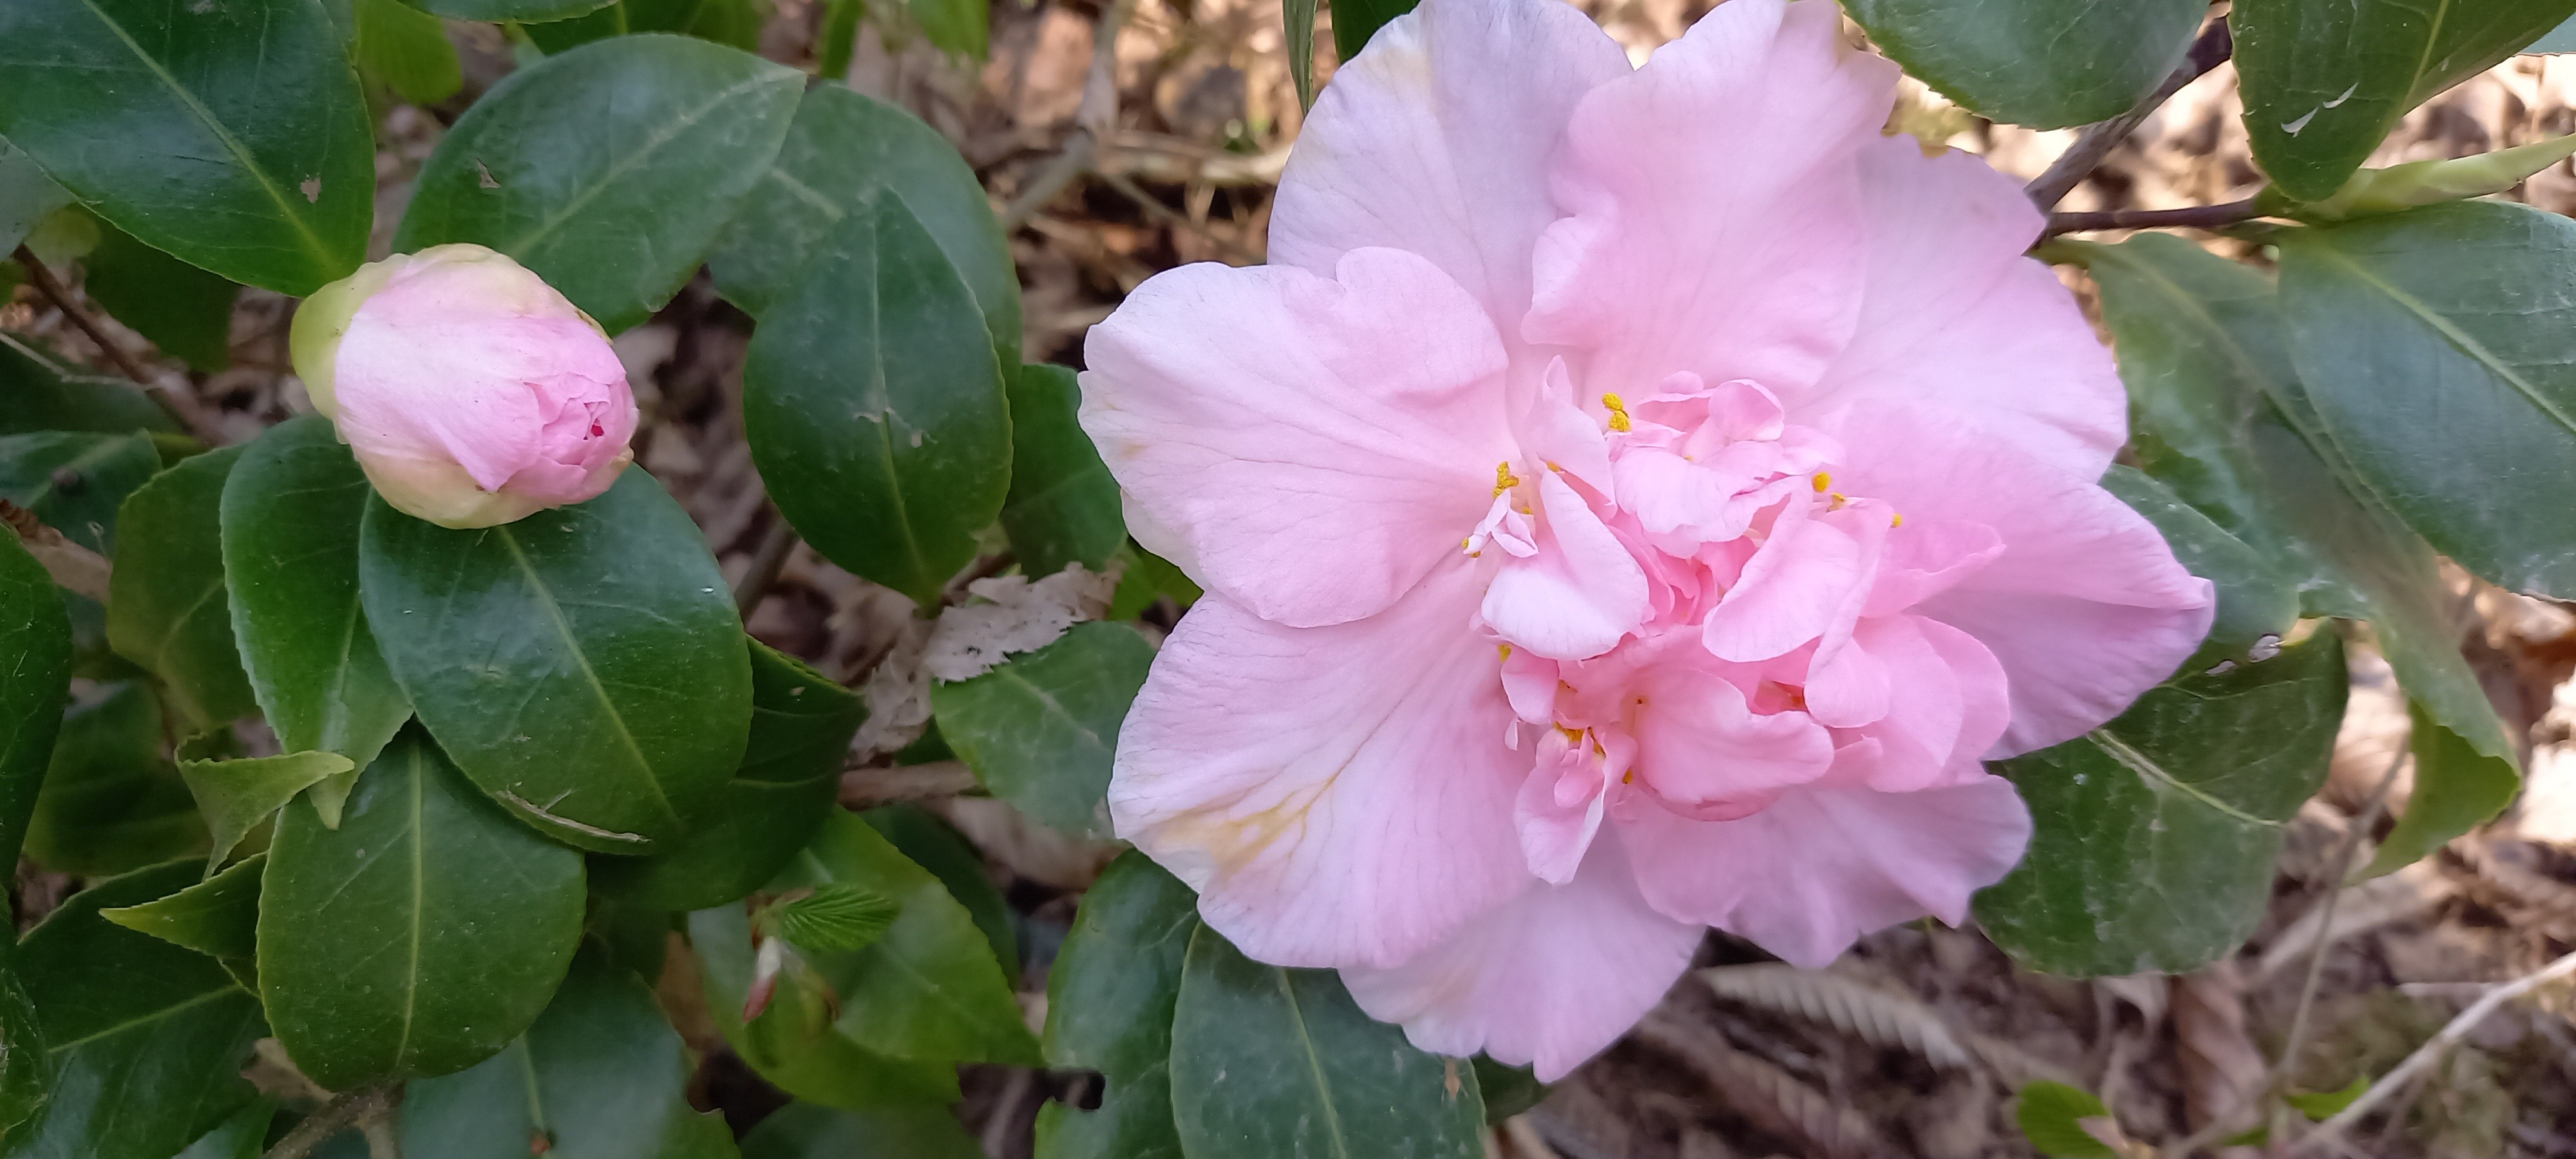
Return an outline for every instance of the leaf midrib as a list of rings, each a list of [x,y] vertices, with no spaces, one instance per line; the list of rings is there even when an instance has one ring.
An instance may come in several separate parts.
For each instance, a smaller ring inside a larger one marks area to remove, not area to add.
[[[2236,808],[2173,776],[2148,757],[2105,728],[2087,734],[2087,739],[2118,763],[2143,779],[2166,786],[2221,814],[2245,823],[2277,830],[2283,823],[2258,817]]]
[[[2363,264],[2327,245],[2306,247],[2310,252],[2347,268],[2354,277],[2398,304],[2443,337],[2446,342],[2522,394],[2528,402],[2572,436],[2576,436],[2576,418],[2572,418],[2478,341],[2427,304],[2380,277]]]
[[[1266,967],[1276,980],[1297,1035],[1298,1044],[1307,1062],[1317,1093],[1333,1155],[1343,1159],[1349,1159],[1351,1153],[1332,1096],[1331,1086],[1287,971],[1278,967]]]
[[[665,146],[745,91],[780,82],[763,72],[726,87],[648,135],[639,148],[612,163],[593,184],[580,192],[527,232],[498,248],[515,257],[526,257],[532,248],[552,235],[591,202]]]
[[[613,699],[609,697],[580,642],[563,615],[559,604],[534,568],[507,525],[491,529],[498,540],[504,545],[565,647],[635,765],[656,806],[676,826],[683,822],[664,792],[651,762],[645,757]]]

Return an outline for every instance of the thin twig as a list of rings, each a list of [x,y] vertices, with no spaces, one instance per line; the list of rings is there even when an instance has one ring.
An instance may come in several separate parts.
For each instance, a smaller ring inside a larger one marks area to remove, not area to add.
[[[799,539],[795,530],[774,507],[771,513],[772,520],[755,549],[748,568],[736,585],[734,595],[739,617],[747,620],[773,587]]]
[[[1096,148],[1095,140],[1088,130],[1077,129],[1058,155],[1041,170],[1006,208],[999,221],[1005,235],[1014,233],[1028,222],[1038,210],[1080,175],[1091,168]]]
[[[2570,953],[2523,977],[2494,987],[2355,1099],[2293,1148],[2293,1154],[2324,1141],[2337,1141],[2341,1133],[2350,1128],[2419,1073],[2430,1066],[2504,1004],[2554,980],[2576,974],[2576,953]]]
[[[263,1159],[305,1159],[321,1145],[362,1120],[383,1115],[399,1103],[399,1088],[372,1087],[343,1094],[302,1120],[265,1154]]]
[[[23,243],[15,248],[13,258],[26,272],[28,280],[47,301],[87,337],[121,373],[144,388],[147,394],[187,431],[210,446],[220,443],[209,424],[190,406],[132,358],[121,346],[111,340],[92,318],[74,302],[69,292]]]
[[[360,1126],[367,1143],[370,1159],[404,1159],[399,1135],[390,1107],[361,1122]]]
[[[2227,20],[2214,21],[2191,46],[2183,63],[2151,95],[2127,112],[2086,128],[2077,141],[2046,170],[2026,187],[2026,193],[2043,212],[2052,210],[2149,116],[2179,90],[2229,58],[2232,53],[2232,38]]]
[[[2255,197],[2221,204],[2153,210],[2120,210],[2085,212],[2063,212],[2050,215],[2044,236],[2083,231],[2172,227],[2211,229],[2243,223],[2265,216]]]

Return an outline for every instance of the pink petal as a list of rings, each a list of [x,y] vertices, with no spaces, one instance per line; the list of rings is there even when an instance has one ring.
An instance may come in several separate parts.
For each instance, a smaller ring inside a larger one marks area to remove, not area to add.
[[[1714,656],[1744,663],[1774,658],[1811,641],[1821,641],[1819,653],[1829,659],[1861,611],[1890,518],[1883,505],[1869,504],[1797,518],[1803,501],[1793,497],[1789,511],[1774,524],[1771,536],[1747,563],[1740,578],[1703,623],[1703,641]]]
[[[1681,806],[1752,807],[1779,791],[1823,776],[1833,758],[1833,738],[1804,712],[1765,715],[1752,712],[1742,691],[1729,681],[1685,660],[1654,665],[1641,671],[1635,681],[1634,730],[1638,745],[1635,773],[1662,798]]]
[[[1515,799],[1514,822],[1531,874],[1553,885],[1571,882],[1599,828],[1605,809],[1610,772],[1601,761],[1592,757],[1586,740],[1569,741],[1562,733],[1551,729],[1538,751],[1538,757]]]
[[[1973,780],[1985,774],[1979,760],[2009,723],[2008,684],[2001,667],[1975,639],[1946,624],[1918,616],[1902,615],[1861,620],[1850,645],[1838,653],[1835,668],[1858,659],[1878,673],[1876,716],[1862,723],[1880,746],[1865,775],[1847,783],[1884,792],[1906,792]],[[1807,688],[1807,707],[1819,720],[1842,727],[1827,706],[1837,694],[1812,681]]]
[[[1268,247],[1270,261],[1328,275],[1346,251],[1375,245],[1422,254],[1469,291],[1504,328],[1507,343],[1520,342],[1514,328],[1529,306],[1532,241],[1559,214],[1547,190],[1546,169],[1575,102],[1590,88],[1631,71],[1622,49],[1581,12],[1554,0],[1431,0],[1378,30],[1366,51],[1337,70],[1306,120],[1274,201]]]
[[[1522,446],[1545,467],[1560,468],[1607,498],[1615,493],[1607,438],[1601,423],[1579,405],[1562,358],[1554,358],[1545,371],[1539,395],[1519,422]]]
[[[1537,241],[1534,309],[1521,328],[1528,341],[1587,351],[1575,369],[1587,389],[1637,392],[1677,371],[1694,371],[1709,383],[1748,378],[1780,392],[1810,384],[1850,338],[1860,311],[1867,240],[1853,150],[1879,136],[1898,75],[1893,64],[1844,47],[1836,7],[1823,1],[1732,0],[1711,12],[1632,75],[1601,84],[1577,105],[1551,178],[1565,212]]]
[[[1954,586],[1980,570],[2003,551],[2002,538],[1986,524],[1954,520],[1946,521],[1917,517],[1891,531],[1863,614],[1875,616],[1895,614]]]
[[[1910,137],[1873,140],[1859,156],[1869,234],[1868,279],[1857,333],[1813,390],[1790,398],[1793,419],[1837,429],[1827,412],[1865,410],[1888,403],[1915,403],[1950,410],[2069,473],[2096,479],[2126,437],[2126,397],[2109,354],[2049,268],[2023,255],[2043,223],[2017,181],[1996,172],[1975,156],[1954,152],[1926,159]]]
[[[1497,463],[1514,458],[1501,384],[1503,353],[1491,325],[1471,298],[1428,262],[1399,250],[1369,249],[1344,255],[1334,282],[1284,265],[1238,269],[1203,263],[1166,272],[1144,283],[1086,339],[1082,421],[1132,505],[1180,545],[1167,558],[1196,560],[1196,578],[1264,618],[1299,627],[1341,623],[1380,612],[1458,548],[1490,503]]]
[[[1962,786],[1909,793],[1813,788],[1788,792],[1767,810],[1736,821],[1695,821],[1667,814],[1645,815],[1622,827],[1643,894],[1658,911],[1677,920],[1707,923],[1729,931],[1798,966],[1826,966],[1863,934],[1929,914],[1955,926],[1964,920],[1972,892],[2001,879],[2020,858],[2030,835],[2030,816],[2009,782],[1990,775]]]
[[[1257,960],[1291,966],[1387,965],[1406,960],[1517,891],[1529,879],[1510,813],[1531,758],[1502,743],[1512,716],[1499,683],[1497,649],[1468,630],[1483,570],[1459,556],[1380,615],[1347,624],[1299,630],[1264,621],[1228,597],[1211,591],[1185,616],[1160,653],[1121,730],[1108,802],[1117,831],[1199,892],[1202,918]]]
[[[1505,639],[1540,656],[1561,660],[1583,659],[1607,651],[1643,622],[1651,610],[1643,571],[1622,544],[1563,479],[1553,472],[1544,472],[1539,483],[1544,520],[1537,555],[1505,562],[1482,602],[1482,619]]]
[[[1342,975],[1356,1002],[1373,1017],[1402,1023],[1411,1042],[1421,1049],[1462,1057],[1482,1051],[1507,1064],[1533,1064],[1540,1081],[1553,1082],[1612,1043],[1650,1009],[1682,974],[1704,933],[1698,925],[1666,919],[1643,903],[1615,835],[1604,835],[1572,882],[1559,886],[1536,884],[1419,956],[1390,969],[1344,968]]]
[[[1990,757],[2007,756],[2062,742],[2097,727],[2173,672],[2205,636],[2214,608],[2211,585],[2183,569],[2153,525],[2089,480],[2067,474],[1961,419],[1932,409],[1889,406],[1856,417],[1844,433],[1849,465],[1837,485],[1888,501],[1909,519],[1984,523],[1999,535],[2004,550],[1971,577],[1915,606],[1915,613],[1950,623],[1975,637],[2002,665],[2010,680],[2014,719]]]

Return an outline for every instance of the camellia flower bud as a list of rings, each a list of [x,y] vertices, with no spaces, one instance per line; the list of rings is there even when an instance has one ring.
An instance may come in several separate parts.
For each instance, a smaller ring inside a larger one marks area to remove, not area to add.
[[[508,523],[539,510],[585,501],[605,491],[629,462],[638,413],[622,366],[599,325],[543,280],[504,255],[478,245],[452,243],[370,264],[308,297],[293,320],[292,357],[317,410],[332,419],[380,495],[401,511],[450,528],[476,528]]]

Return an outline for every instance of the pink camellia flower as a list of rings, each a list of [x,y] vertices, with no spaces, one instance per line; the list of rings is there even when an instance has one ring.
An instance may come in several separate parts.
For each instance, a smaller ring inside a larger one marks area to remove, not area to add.
[[[604,492],[629,462],[638,413],[623,367],[599,326],[543,280],[508,257],[478,245],[452,243],[372,263],[318,291],[297,310],[291,337],[294,362],[318,411],[332,420],[379,493],[398,510],[447,527],[472,528],[508,523],[542,509],[580,502]]]
[[[1257,960],[1339,970],[1359,1004],[1430,1050],[1530,1063],[1551,1080],[1609,1043],[1664,994],[1713,925],[1805,966],[1824,965],[1866,932],[1929,913],[1951,923],[2021,856],[2032,826],[2013,788],[1979,763],[2078,737],[2171,673],[2208,629],[2212,587],[2182,570],[2155,529],[2095,484],[2124,438],[2125,398],[2106,353],[2050,271],[2022,255],[2042,223],[2016,185],[1975,158],[1884,135],[1897,69],[1845,47],[1829,0],[1730,0],[1640,68],[1577,10],[1548,0],[1427,0],[1339,72],[1309,119],[1276,200],[1266,268],[1190,265],[1149,280],[1088,337],[1082,418],[1123,488],[1138,540],[1188,570],[1208,591],[1168,640],[1122,731],[1109,804],[1118,831],[1199,891],[1202,917]]]

